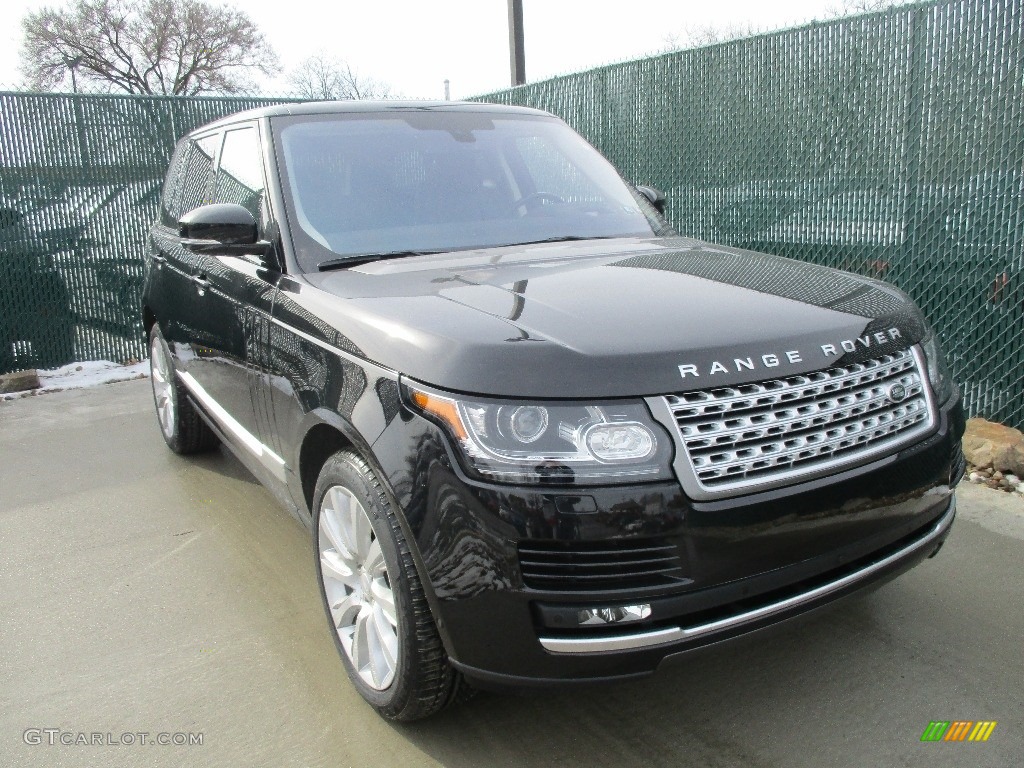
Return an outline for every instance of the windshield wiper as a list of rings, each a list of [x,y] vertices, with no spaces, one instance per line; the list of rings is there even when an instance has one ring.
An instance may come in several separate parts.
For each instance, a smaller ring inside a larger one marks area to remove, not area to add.
[[[604,235],[586,236],[566,235],[528,241],[496,245],[441,249],[435,250],[403,250],[361,254],[357,254],[321,262],[317,266],[318,271],[326,271],[336,269],[342,269],[377,261],[398,258],[436,254],[464,250],[472,250],[482,247],[512,247],[525,245],[574,241],[623,238],[629,235]]]
[[[524,245],[589,240],[614,239],[628,236],[626,235],[603,235],[585,236],[567,235],[565,236],[557,236],[536,240],[512,243],[507,244],[505,247],[510,247]]]
[[[336,259],[332,259],[321,262],[317,265],[318,271],[326,271],[334,269],[346,268],[371,262],[395,258],[426,255],[444,252],[439,250],[406,250],[404,251],[392,251],[376,253],[358,254]]]

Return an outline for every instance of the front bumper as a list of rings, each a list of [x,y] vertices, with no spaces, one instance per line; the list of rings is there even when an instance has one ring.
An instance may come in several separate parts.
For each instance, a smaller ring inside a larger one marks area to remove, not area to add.
[[[826,574],[808,583],[801,582],[783,591],[781,595],[761,594],[758,606],[744,609],[741,601],[729,601],[724,604],[740,609],[722,617],[693,624],[677,624],[628,634],[572,637],[544,636],[539,637],[540,645],[549,652],[573,654],[626,651],[672,643],[691,642],[707,637],[715,637],[727,632],[743,631],[805,611],[886,577],[891,578],[937,550],[950,531],[955,515],[956,504],[953,496],[944,514],[921,535],[912,535],[908,544],[902,544],[889,554],[878,553],[879,558],[855,567],[843,575]],[[680,609],[671,603],[684,602],[667,598],[655,602],[664,606],[659,613]],[[810,586],[820,580],[818,586]]]
[[[751,496],[695,503],[674,483],[571,489],[524,488],[483,484],[464,475],[436,427],[416,416],[394,420],[375,446],[416,546],[421,577],[452,663],[474,681],[492,686],[537,685],[641,676],[652,673],[666,658],[775,624],[896,576],[937,551],[948,534],[956,511],[952,489],[964,471],[959,445],[964,420],[958,401],[941,407],[938,430],[924,440],[882,460],[836,475]],[[629,625],[582,626],[574,619],[583,608],[650,605],[646,619]],[[642,548],[671,555],[664,568],[630,572],[655,558]],[[611,569],[623,579],[582,577]]]

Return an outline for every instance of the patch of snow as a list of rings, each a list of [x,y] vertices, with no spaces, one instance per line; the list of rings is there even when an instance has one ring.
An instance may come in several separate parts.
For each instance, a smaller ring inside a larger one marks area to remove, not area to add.
[[[131,365],[123,365],[109,361],[89,361],[69,364],[55,369],[38,371],[41,388],[24,392],[19,392],[0,395],[0,400],[7,400],[49,392],[92,387],[111,383],[149,377],[149,364],[148,359]]]

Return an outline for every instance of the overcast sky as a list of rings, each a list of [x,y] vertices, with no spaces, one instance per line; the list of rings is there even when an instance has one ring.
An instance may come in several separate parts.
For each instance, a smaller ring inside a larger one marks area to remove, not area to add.
[[[311,53],[321,51],[347,59],[359,73],[388,83],[396,91],[413,98],[441,98],[445,78],[450,80],[453,99],[505,88],[509,82],[507,0],[260,0],[235,3],[246,10],[263,31],[287,69],[295,66]],[[709,27],[753,26],[759,29],[775,29],[825,18],[842,0],[677,0],[523,0],[527,79],[531,81],[660,52],[670,36],[685,37],[687,30]],[[8,21],[0,35],[0,85],[10,87],[19,84],[20,20],[29,9],[64,5],[60,0],[3,0]],[[270,90],[284,90],[283,84],[269,85]]]

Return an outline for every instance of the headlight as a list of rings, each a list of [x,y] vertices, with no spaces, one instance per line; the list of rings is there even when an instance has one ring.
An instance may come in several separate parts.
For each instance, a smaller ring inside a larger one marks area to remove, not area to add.
[[[944,403],[953,395],[954,385],[947,368],[943,354],[934,331],[929,331],[927,337],[921,342],[927,364],[928,376],[938,406]]]
[[[666,433],[654,423],[643,402],[561,403],[525,403],[476,398],[458,398],[404,382],[405,401],[414,409],[441,424],[460,450],[463,461],[469,471],[497,482],[547,484],[602,484],[671,479],[671,441]]]

